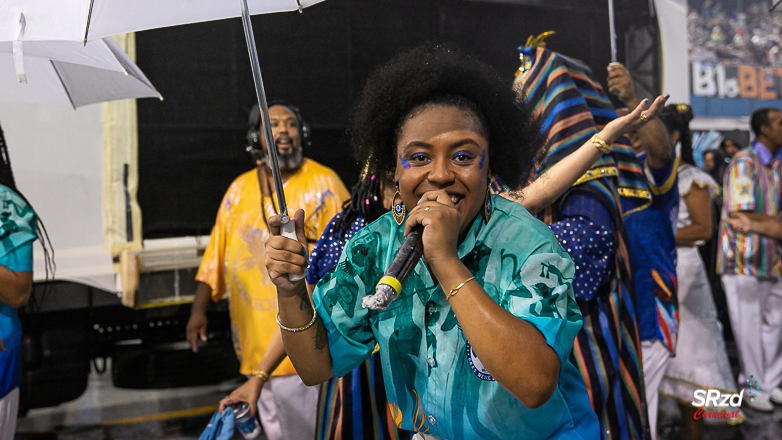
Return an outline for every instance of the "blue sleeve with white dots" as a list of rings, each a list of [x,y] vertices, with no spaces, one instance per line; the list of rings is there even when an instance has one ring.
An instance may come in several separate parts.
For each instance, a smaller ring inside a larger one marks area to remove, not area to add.
[[[319,238],[310,255],[305,275],[305,279],[308,284],[315,285],[322,277],[326,273],[331,269],[336,262],[332,256],[330,250],[334,246],[331,246],[335,241],[334,227],[336,222],[342,214],[342,211],[333,217],[324,230],[323,234]],[[341,252],[341,248],[338,250]]]
[[[335,230],[335,224],[342,214],[342,211],[334,216],[325,229],[312,251],[309,258],[308,267],[305,274],[305,280],[309,284],[315,285],[324,275],[334,269],[339,260],[345,246],[350,239],[367,224],[365,220],[360,216],[355,219],[348,230],[344,231]]]
[[[551,229],[557,236],[560,243],[569,254],[576,266],[575,277],[572,287],[577,300],[591,300],[596,294],[599,286],[607,274],[614,247],[614,225],[609,212],[594,195],[583,191],[573,191],[562,204],[560,221],[550,224]]]

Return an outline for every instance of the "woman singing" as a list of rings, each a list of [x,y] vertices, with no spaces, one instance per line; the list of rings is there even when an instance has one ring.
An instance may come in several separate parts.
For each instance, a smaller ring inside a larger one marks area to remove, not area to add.
[[[390,410],[397,427],[418,432],[420,438],[466,439],[551,438],[598,439],[598,424],[579,373],[568,360],[575,335],[581,329],[581,316],[572,291],[574,265],[549,228],[516,203],[488,193],[490,176],[515,189],[527,181],[544,140],[532,112],[498,76],[486,66],[445,47],[423,47],[397,57],[370,77],[355,112],[352,141],[357,157],[396,188],[393,210],[358,232],[346,246],[335,271],[325,274],[313,292],[314,310],[303,282],[291,283],[287,274],[304,274],[307,260],[300,224],[304,213],[297,210],[295,217],[300,243],[278,236],[280,216],[269,220],[273,236],[266,242],[266,268],[278,288],[279,320],[287,353],[305,383],[315,384],[344,375],[366,360],[378,344]],[[385,312],[362,309],[361,298],[371,294],[409,231],[417,225],[423,226],[423,257]]]

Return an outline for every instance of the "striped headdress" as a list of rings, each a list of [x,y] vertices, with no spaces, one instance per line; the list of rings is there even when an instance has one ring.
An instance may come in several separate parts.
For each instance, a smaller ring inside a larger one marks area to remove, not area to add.
[[[519,48],[523,66],[525,62],[530,68],[525,73],[524,90],[528,101],[534,104],[535,112],[543,122],[543,129],[548,131],[548,155],[537,171],[541,174],[577,149],[612,120],[617,118],[617,114],[605,92],[589,67],[582,62],[541,47],[524,46]],[[612,145],[613,151],[611,155],[605,155],[595,162],[591,170],[578,180],[575,186],[603,177],[617,177],[617,192],[623,200],[623,215],[646,207],[651,201],[651,195],[640,163],[636,158],[627,137],[622,137]]]
[[[592,194],[609,210],[616,228],[614,238],[616,245],[609,268],[611,280],[600,285],[596,296],[590,300],[578,300],[584,323],[584,330],[578,333],[574,343],[571,361],[581,372],[594,410],[600,421],[603,439],[646,439],[650,437],[640,353],[641,347],[636,315],[634,286],[623,216],[651,205],[651,194],[641,167],[627,138],[623,137],[612,145],[612,153],[601,157],[573,186]],[[548,135],[548,154],[536,171],[540,175],[585,143],[617,115],[610,101],[591,70],[581,62],[532,44],[519,48],[522,64],[517,73],[521,78],[526,99],[532,104]],[[542,212],[542,219],[549,224],[560,221],[560,212],[568,197],[568,193]]]

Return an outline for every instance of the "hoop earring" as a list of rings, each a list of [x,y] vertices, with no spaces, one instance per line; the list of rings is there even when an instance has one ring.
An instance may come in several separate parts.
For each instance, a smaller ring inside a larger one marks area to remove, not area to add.
[[[488,187],[485,201],[484,212],[484,216],[486,223],[488,223],[491,217],[492,212],[493,208],[493,204],[491,196],[492,196],[491,187]]]
[[[401,196],[399,190],[399,182],[395,180],[396,191],[393,198],[392,213],[394,219],[397,224],[401,226],[405,219],[406,215],[406,209],[401,200]]]

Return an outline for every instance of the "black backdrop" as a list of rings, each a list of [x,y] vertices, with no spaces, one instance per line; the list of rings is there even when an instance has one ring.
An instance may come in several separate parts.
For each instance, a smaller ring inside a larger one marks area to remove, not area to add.
[[[530,36],[554,29],[558,34],[548,40],[548,48],[580,59],[590,65],[602,81],[610,57],[606,0],[329,0],[305,10],[303,14],[283,13],[252,17],[268,99],[284,99],[298,106],[312,129],[313,144],[304,155],[335,169],[349,188],[356,181],[360,170],[349,152],[347,130],[352,105],[371,69],[399,52],[427,41],[450,42],[493,66],[511,82],[519,64],[517,49]],[[247,114],[255,99],[249,60],[240,19],[234,19],[140,32],[137,36],[137,62],[166,100],[138,100],[139,132],[139,202],[142,208],[144,238],[209,234],[221,199],[232,180],[252,166],[244,148]],[[618,33],[621,37],[630,25],[648,23],[647,0],[617,0]],[[620,38],[620,60],[624,49]]]

